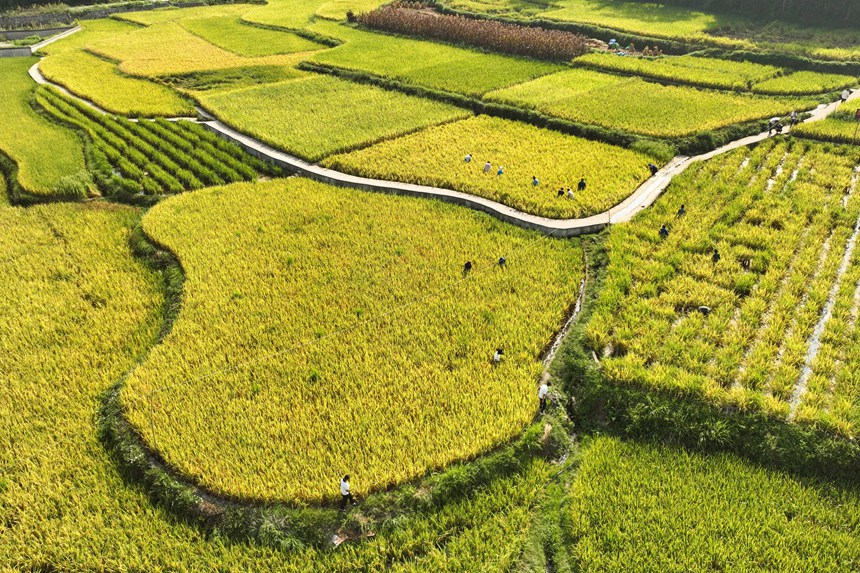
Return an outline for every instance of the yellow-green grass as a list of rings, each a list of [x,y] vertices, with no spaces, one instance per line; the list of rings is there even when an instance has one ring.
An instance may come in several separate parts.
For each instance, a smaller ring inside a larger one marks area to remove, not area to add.
[[[617,78],[611,84],[607,73],[606,85],[583,91],[581,87],[583,81],[589,86],[597,83],[594,71],[573,69],[486,94],[487,99],[535,109],[555,117],[646,135],[661,137],[680,137],[733,124],[745,122],[814,107],[815,100],[799,98],[778,98],[698,90],[693,88],[661,85],[644,81],[639,78]]]
[[[804,137],[816,140],[847,144],[855,144],[860,142],[860,123],[856,120],[849,120],[833,118],[827,118],[823,120],[809,123],[805,123],[793,128],[792,133],[798,137]]]
[[[4,117],[0,124],[0,150],[10,157],[18,165],[18,181],[25,190],[33,194],[48,196],[52,195],[63,177],[75,175],[85,169],[85,165],[81,141],[70,131],[62,128],[35,112],[29,103],[36,86],[27,73],[30,66],[37,62],[37,58],[0,58],[0,98],[4,103]]]
[[[750,46],[749,42],[728,38],[719,38],[708,33],[723,26],[735,24],[737,20],[723,16],[655,3],[621,1],[609,3],[598,0],[560,0],[552,4],[558,9],[551,9],[541,13],[542,17],[557,20],[578,22],[659,38],[698,39],[706,38],[710,41],[722,43],[727,47]]]
[[[266,5],[253,7],[243,14],[242,19],[247,22],[290,29],[303,29],[314,19],[316,10],[328,2],[325,0],[270,0]]]
[[[231,17],[236,18],[256,7],[246,4],[218,4],[210,6],[200,6],[188,8],[171,8],[114,14],[112,18],[129,22],[143,26],[149,26],[169,22],[178,22],[203,18]]]
[[[665,446],[621,442],[613,438],[598,438],[588,446],[570,494],[565,534],[575,541],[570,549],[578,572],[655,573],[670,571],[754,571],[765,573],[805,572],[840,573],[860,568],[860,497],[854,492],[764,469],[727,454],[707,456]]]
[[[531,60],[480,52],[444,44],[392,36],[364,31],[329,22],[320,22],[313,27],[315,31],[343,39],[346,43],[330,50],[316,54],[310,60],[317,63],[389,77],[407,82],[438,89],[474,95],[478,95],[513,84],[526,81],[562,69],[559,65]]]
[[[432,125],[468,116],[469,112],[444,104],[360,84],[356,84],[327,76],[314,76],[305,78],[233,91],[196,95],[205,108],[233,127],[286,151],[315,162],[328,154],[354,149],[384,139],[404,134]]]
[[[508,570],[521,549],[531,518],[531,512],[553,470],[549,463],[533,462],[512,477],[495,479],[484,491],[390,532],[377,531],[374,539],[342,546],[338,551],[307,549],[289,551],[224,541],[185,524],[152,505],[145,492],[126,483],[97,437],[96,422],[104,392],[125,374],[154,342],[160,325],[163,300],[158,277],[132,258],[126,241],[141,212],[107,203],[57,204],[23,209],[0,207],[0,250],[4,263],[0,268],[0,339],[4,392],[0,407],[4,430],[0,434],[0,532],[0,570],[123,571],[130,570],[193,573],[215,569],[227,571],[318,572],[371,571],[383,564],[400,572],[462,571],[462,563],[480,562],[491,570]]]
[[[248,24],[243,24],[236,16],[221,16],[219,17],[187,19],[180,22],[182,27],[218,47],[243,57],[254,57],[314,51],[325,47],[292,33],[263,28]]]
[[[124,75],[118,72],[115,65],[87,52],[81,51],[66,51],[56,55],[48,56],[41,61],[39,67],[46,78],[69,89],[72,93],[89,100],[105,109],[122,115],[150,117],[157,116],[186,116],[195,114],[193,105],[168,87],[149,81]]]
[[[40,52],[49,55],[54,55],[69,51],[74,51],[84,49],[91,44],[108,41],[115,42],[121,42],[123,37],[128,33],[138,30],[139,26],[112,19],[101,19],[97,20],[83,20],[79,22],[81,30],[42,48]]]
[[[183,309],[170,335],[129,379],[122,396],[130,421],[173,467],[217,492],[248,498],[313,502],[336,497],[332,487],[345,472],[356,477],[355,490],[362,494],[423,475],[427,471],[485,451],[519,433],[536,412],[536,380],[542,369],[538,357],[560,327],[577,293],[582,272],[582,254],[578,244],[507,226],[485,215],[445,203],[337,188],[295,178],[192,193],[158,204],[143,220],[147,234],[176,253],[186,272]],[[506,352],[501,366],[493,367],[489,361],[498,346]],[[473,261],[472,273],[464,273],[464,261]],[[502,255],[509,260],[504,269],[496,263]]]
[[[176,22],[165,22],[156,24],[131,32],[123,37],[121,42],[99,42],[89,46],[90,51],[119,62],[119,70],[130,75],[150,77],[185,74],[195,72],[254,66],[273,65],[292,66],[302,59],[302,54],[294,54],[244,58],[217,47],[185,30]]]
[[[619,203],[650,175],[647,165],[654,160],[643,154],[602,143],[582,139],[516,122],[484,115],[432,128],[400,138],[386,141],[365,149],[328,158],[322,163],[335,169],[371,177],[428,185],[462,191],[489,198],[526,212],[554,218],[583,217],[604,211]],[[580,177],[585,177],[590,186],[584,193],[575,192],[573,200],[557,194],[558,188],[575,189]],[[489,175],[482,172],[486,160],[494,164]],[[470,164],[463,161],[467,154],[474,156]],[[500,163],[504,168],[503,176],[496,175]],[[532,176],[538,177],[539,185],[533,187]]]
[[[345,20],[347,17],[347,12],[353,12],[355,14],[371,11],[385,3],[385,0],[331,0],[324,3],[316,10],[315,15],[322,18],[333,20]]]
[[[642,385],[711,403],[762,412],[781,418],[788,417],[814,329],[820,318],[860,211],[860,195],[843,196],[854,176],[856,158],[846,148],[830,151],[828,147],[791,140],[780,142],[770,140],[751,150],[744,149],[689,168],[654,205],[627,225],[613,227],[607,246],[609,254],[607,277],[586,329],[588,344],[601,358],[601,370],[613,383]],[[661,240],[657,230],[667,224],[670,236]],[[840,388],[833,386],[826,392],[838,400]],[[685,205],[686,215],[675,216],[681,205]],[[706,315],[698,311],[702,305],[711,309]],[[857,429],[841,428],[849,436]],[[714,248],[722,255],[713,262]]]
[[[802,94],[830,92],[848,87],[852,87],[858,84],[858,77],[839,74],[829,74],[806,71],[799,71],[761,82],[752,87],[753,92],[757,93],[778,95],[785,94]]]
[[[774,77],[781,72],[780,68],[747,62],[737,62],[710,58],[690,56],[649,58],[629,56],[619,56],[613,53],[601,52],[593,52],[576,59],[576,63],[606,70],[634,74],[640,76],[721,89],[734,89],[745,90],[754,83]]]

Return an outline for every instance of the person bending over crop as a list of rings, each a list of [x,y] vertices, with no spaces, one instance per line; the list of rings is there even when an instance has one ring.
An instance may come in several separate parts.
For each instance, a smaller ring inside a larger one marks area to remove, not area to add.
[[[467,154],[464,159],[465,164],[466,163],[470,163],[472,160],[472,156],[471,154]]]
[[[686,213],[685,205],[683,203],[678,210],[676,215],[676,219],[677,218],[683,217]]]
[[[715,248],[714,252],[712,256],[712,260],[715,264],[719,262],[721,258],[719,251]]]
[[[351,493],[349,479],[350,481],[350,475],[346,474],[342,479],[340,483],[340,489],[342,498],[339,507],[340,511],[345,511],[348,502],[351,505],[355,505],[356,501]]]
[[[562,186],[558,191],[558,197],[563,197],[565,193],[564,189]]]
[[[492,358],[492,363],[493,365],[497,365],[500,363],[504,353],[502,348],[497,348]]]
[[[489,173],[491,169],[491,163],[488,161],[487,161],[484,166],[483,171],[485,174]]]
[[[664,223],[659,230],[659,235],[661,239],[667,239],[669,235],[669,231]]]
[[[579,182],[577,186],[578,191],[580,192],[585,191],[587,185],[585,180],[583,176]]]
[[[497,176],[500,176],[504,174],[503,166],[500,165],[497,172]]]
[[[573,189],[568,188],[567,191],[567,198],[569,199],[573,199],[574,197],[574,192],[571,190]]]
[[[464,277],[469,274],[472,269],[473,266],[471,261],[466,261],[463,268],[463,273]]]
[[[655,164],[649,162],[648,166],[652,176],[654,176],[658,173],[659,169]]]
[[[532,185],[535,187],[539,185],[539,181],[537,177],[535,176],[533,176],[532,181]]]
[[[503,268],[505,267],[507,262],[506,257],[503,256],[499,258],[498,263],[501,268]]]
[[[552,385],[551,382],[544,382],[540,387],[538,391],[539,404],[539,411],[542,415],[546,408],[547,399],[549,391],[549,387]]]

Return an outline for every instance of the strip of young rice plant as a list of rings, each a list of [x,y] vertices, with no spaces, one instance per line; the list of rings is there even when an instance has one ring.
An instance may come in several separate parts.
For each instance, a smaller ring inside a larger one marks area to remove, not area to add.
[[[489,91],[526,81],[564,68],[551,63],[486,53],[434,42],[411,39],[364,31],[328,22],[318,22],[312,29],[324,34],[339,37],[345,41],[343,45],[314,55],[310,60],[316,63],[366,72],[428,87],[474,95],[480,95]]]
[[[129,199],[142,194],[153,195],[176,193],[206,186],[255,179],[258,171],[269,174],[278,174],[270,165],[248,155],[237,146],[221,139],[198,125],[187,121],[171,122],[164,120],[132,122],[124,118],[100,114],[85,104],[64,97],[53,88],[40,88],[37,97],[38,104],[61,123],[74,126],[91,144],[87,151],[89,167],[96,183],[104,194]]]
[[[470,112],[449,105],[326,76],[314,76],[275,84],[212,94],[197,94],[198,101],[209,111],[231,126],[283,150],[315,162],[330,153],[347,151],[385,139],[409,133],[428,126],[467,117]]]
[[[267,29],[243,23],[234,16],[223,16],[219,17],[186,19],[179,22],[182,27],[214,45],[243,57],[253,57],[314,51],[324,48],[325,46],[285,31]]]
[[[98,439],[94,425],[104,392],[115,383],[152,344],[160,326],[162,298],[158,278],[130,256],[126,241],[140,211],[103,203],[84,205],[50,205],[26,209],[0,208],[0,250],[4,264],[0,265],[0,370],[5,388],[0,413],[4,422],[0,442],[0,570],[125,571],[169,571],[188,573],[218,569],[229,571],[317,572],[370,571],[387,567],[394,571],[462,571],[462,563],[482,563],[487,571],[507,571],[523,543],[531,513],[552,468],[538,460],[511,477],[496,480],[474,496],[426,516],[401,519],[397,531],[381,530],[373,540],[342,546],[336,551],[306,549],[288,552],[241,544],[230,544],[182,524],[151,505],[144,492],[125,484]]]
[[[689,56],[649,58],[626,56],[619,56],[613,53],[601,52],[593,52],[576,59],[575,63],[599,69],[620,72],[664,80],[720,89],[732,89],[745,90],[753,84],[773,77],[782,72],[779,68],[747,62],[738,62],[701,57]],[[812,92],[826,90],[813,88]]]
[[[0,98],[4,103],[3,119],[0,123],[0,149],[18,164],[18,181],[24,189],[33,194],[49,196],[66,186],[60,183],[66,176],[74,176],[85,169],[84,158],[81,143],[73,133],[54,124],[35,112],[29,103],[36,86],[27,73],[29,67],[37,62],[37,58],[0,58]]]
[[[568,513],[572,557],[582,573],[613,572],[658,573],[668,571],[755,571],[773,573],[798,573],[810,571],[838,573],[860,569],[860,496],[827,484],[803,481],[763,469],[729,455],[705,456],[673,448],[623,442],[609,438],[598,438],[589,445],[571,491]]]
[[[648,385],[743,408],[756,408],[785,417],[806,356],[809,339],[822,311],[860,211],[860,195],[843,196],[851,181],[857,157],[828,151],[823,146],[770,142],[755,148],[749,155],[745,150],[693,167],[677,180],[653,207],[629,224],[613,228],[608,245],[610,257],[609,274],[587,328],[589,344],[602,359],[602,369],[610,380]],[[663,241],[657,232],[664,223],[670,232]],[[685,205],[686,215],[675,216],[681,205]],[[707,314],[698,310],[702,305],[710,308]],[[714,262],[714,249],[721,257]]]
[[[72,93],[89,100],[107,110],[124,115],[148,117],[159,116],[190,116],[196,113],[192,104],[167,87],[145,80],[129,77],[119,73],[114,64],[84,51],[66,51],[59,54],[44,58],[40,63],[40,69],[46,78],[69,89]]]
[[[328,158],[322,163],[332,168],[365,176],[447,188],[490,198],[525,212],[556,218],[582,217],[605,211],[619,203],[650,175],[647,164],[655,160],[643,154],[602,143],[590,141],[511,121],[484,115],[432,128],[348,154]],[[576,192],[572,200],[566,193],[567,188],[575,189],[581,176],[590,184],[585,192]],[[488,160],[493,166],[490,173],[484,173],[483,168]],[[463,158],[470,153],[474,159],[467,164]],[[500,164],[504,170],[503,176],[496,175]],[[532,176],[539,180],[539,186],[533,186]],[[560,197],[559,188],[565,189]]]
[[[829,74],[806,71],[799,71],[764,81],[753,86],[752,91],[756,93],[776,95],[801,94],[830,92],[858,85],[858,78],[853,76],[838,74]]]
[[[292,66],[305,56],[301,54],[293,54],[244,58],[222,49],[187,31],[175,22],[163,22],[125,34],[120,42],[111,41],[94,43],[88,46],[89,50],[106,58],[120,62],[118,69],[126,74],[147,77],[151,77],[252,66],[269,65]]]
[[[538,357],[559,327],[576,296],[582,272],[582,253],[575,242],[547,238],[499,223],[487,216],[443,203],[341,189],[297,178],[254,185],[242,185],[184,195],[159,204],[143,220],[147,234],[176,253],[187,273],[183,310],[170,336],[130,378],[122,397],[132,423],[172,466],[217,492],[248,498],[314,501],[334,497],[338,475],[351,473],[361,494],[423,475],[427,470],[479,454],[517,434],[536,412],[535,381],[542,369]],[[498,346],[506,352],[502,364],[494,369],[489,361]],[[466,260],[473,263],[471,274],[463,270]]]
[[[487,99],[535,109],[550,115],[575,121],[657,137],[680,137],[733,124],[779,115],[786,115],[792,111],[815,107],[815,100],[792,98],[779,99],[749,95],[704,91],[686,87],[664,86],[637,78],[621,78],[606,74],[605,85],[594,71],[573,69],[487,94]],[[586,86],[598,85],[586,91],[581,84],[584,80]]]

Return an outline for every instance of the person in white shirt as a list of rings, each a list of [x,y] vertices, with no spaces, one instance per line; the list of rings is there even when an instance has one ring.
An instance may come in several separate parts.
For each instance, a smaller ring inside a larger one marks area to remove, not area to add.
[[[538,396],[540,403],[539,412],[542,413],[545,411],[548,393],[549,393],[549,387],[552,385],[551,382],[544,382],[540,387],[538,392]]]
[[[503,354],[503,350],[500,348],[495,350],[492,360],[493,365],[498,365],[500,362],[502,358]]]
[[[346,509],[347,503],[353,505],[357,504],[350,490],[350,475],[345,475],[340,483],[340,489],[342,497],[339,508],[341,512]]]

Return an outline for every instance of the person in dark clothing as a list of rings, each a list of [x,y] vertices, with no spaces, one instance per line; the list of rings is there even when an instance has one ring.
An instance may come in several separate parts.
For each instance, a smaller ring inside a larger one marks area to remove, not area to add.
[[[557,193],[558,197],[563,197],[565,193],[564,188],[559,188],[559,189]]]
[[[716,248],[712,256],[712,260],[715,264],[719,262],[721,258],[721,256],[718,250]]]
[[[679,218],[685,215],[686,213],[685,205],[683,203],[678,210],[675,218]]]
[[[669,234],[669,230],[667,229],[666,224],[662,225],[659,231],[660,239],[664,239],[668,238]]]
[[[503,255],[501,258],[500,256],[498,263],[500,267],[505,267],[507,261],[505,257]]]
[[[339,506],[340,511],[345,511],[348,502],[351,505],[355,505],[356,501],[351,493],[349,479],[350,481],[350,475],[345,475],[342,479],[340,483],[340,489],[342,497]]]
[[[472,269],[473,266],[471,261],[466,261],[463,268],[463,274],[464,276],[468,274]]]
[[[649,162],[648,166],[652,176],[654,176],[658,173],[659,169],[655,164]]]
[[[581,192],[585,190],[587,185],[585,179],[583,178],[585,177],[581,178],[577,186],[577,190]]]
[[[745,257],[741,258],[740,263],[743,269],[745,270],[749,270],[751,265],[750,259],[748,257]]]

